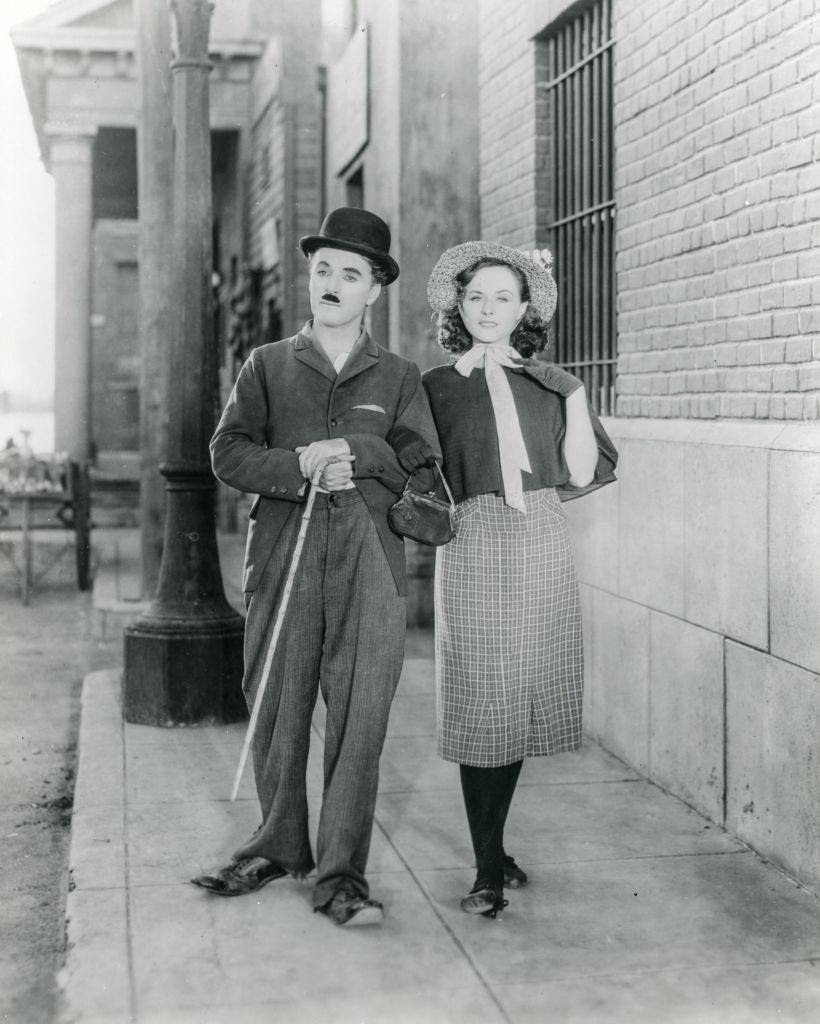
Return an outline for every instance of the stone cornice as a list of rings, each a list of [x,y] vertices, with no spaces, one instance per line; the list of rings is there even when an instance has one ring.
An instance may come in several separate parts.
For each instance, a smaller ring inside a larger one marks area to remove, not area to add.
[[[12,42],[18,50],[65,51],[95,53],[112,53],[133,52],[136,45],[136,33],[132,30],[88,28],[48,28],[40,29],[23,27],[11,32]],[[209,55],[222,58],[255,59],[262,55],[265,43],[260,40],[221,40],[210,41]]]

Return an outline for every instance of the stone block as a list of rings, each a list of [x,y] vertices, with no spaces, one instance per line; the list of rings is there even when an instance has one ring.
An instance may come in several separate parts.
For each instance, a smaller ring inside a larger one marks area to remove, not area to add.
[[[770,447],[777,450],[800,451],[820,453],[820,424],[802,423],[804,424],[790,424],[784,427],[778,434],[776,439]],[[820,349],[817,356],[820,358]]]
[[[611,591],[617,591],[618,575],[618,537],[619,483],[614,483],[581,498],[566,502],[564,506],[568,520],[579,580],[587,584]]]
[[[684,481],[684,445],[656,440],[641,441],[630,439],[620,441],[620,500],[618,544],[619,564],[619,592],[626,598],[681,617],[684,611],[684,543],[683,539]]]
[[[595,679],[592,671],[594,636],[593,628],[595,615],[594,610],[595,589],[582,583],[579,587],[580,593],[583,635],[584,667],[583,724],[585,732],[594,737],[598,735],[598,716],[597,712]]]
[[[684,578],[685,586],[685,618],[689,621],[764,649],[768,641],[767,524],[768,452],[757,448],[700,444],[687,446],[685,456]]]
[[[606,748],[642,773],[647,773],[649,760],[649,710],[650,612],[647,608],[597,590],[594,603],[594,640],[591,664],[595,702],[596,734]]]
[[[765,856],[772,859],[813,890],[820,893],[820,787],[818,783],[818,751],[817,724],[820,720],[820,677],[765,654],[727,640],[726,646],[727,726],[727,827]]]
[[[650,621],[651,643],[650,778],[715,821],[722,822],[724,774],[723,767],[723,639],[717,634],[660,613],[652,613]]]
[[[772,654],[815,672],[820,672],[820,454],[806,451],[772,451],[771,457],[770,502],[770,562],[771,637],[769,649]]]

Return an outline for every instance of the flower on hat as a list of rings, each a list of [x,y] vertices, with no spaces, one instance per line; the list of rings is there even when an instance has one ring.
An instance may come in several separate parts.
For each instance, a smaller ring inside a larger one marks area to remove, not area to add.
[[[546,248],[541,249],[535,249],[531,251],[524,250],[524,254],[532,258],[534,262],[544,267],[547,271],[551,272],[553,261],[553,257],[551,251]]]

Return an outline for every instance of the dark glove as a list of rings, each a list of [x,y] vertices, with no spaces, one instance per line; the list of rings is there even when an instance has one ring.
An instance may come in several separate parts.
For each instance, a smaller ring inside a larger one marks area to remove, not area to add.
[[[534,377],[547,388],[566,398],[580,387],[584,384],[579,378],[563,369],[555,364],[536,360],[533,360],[524,367]]]
[[[407,427],[400,426],[395,428],[388,434],[387,441],[393,449],[401,466],[409,473],[413,473],[423,468],[434,466],[439,457],[439,453],[419,434]]]

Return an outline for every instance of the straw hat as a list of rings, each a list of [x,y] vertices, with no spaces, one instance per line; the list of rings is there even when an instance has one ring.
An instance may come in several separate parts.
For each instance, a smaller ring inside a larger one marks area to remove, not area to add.
[[[469,241],[446,250],[440,257],[431,274],[427,289],[428,301],[434,312],[441,312],[453,307],[457,301],[456,277],[462,272],[481,260],[487,259],[494,260],[507,264],[522,272],[527,282],[530,294],[530,305],[540,316],[545,323],[549,322],[554,314],[557,298],[556,285],[551,273],[552,255],[547,249],[526,252],[488,241]]]

